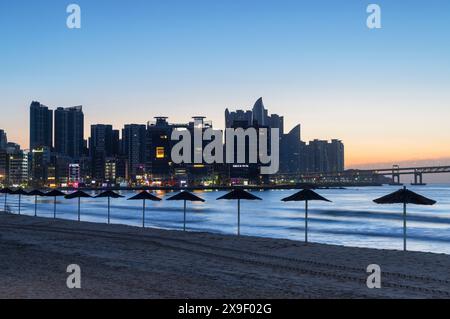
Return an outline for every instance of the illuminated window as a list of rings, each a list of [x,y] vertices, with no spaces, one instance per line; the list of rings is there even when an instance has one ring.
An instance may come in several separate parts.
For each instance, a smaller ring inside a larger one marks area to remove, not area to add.
[[[157,159],[161,159],[165,158],[165,151],[164,147],[157,147],[156,150],[156,157]]]

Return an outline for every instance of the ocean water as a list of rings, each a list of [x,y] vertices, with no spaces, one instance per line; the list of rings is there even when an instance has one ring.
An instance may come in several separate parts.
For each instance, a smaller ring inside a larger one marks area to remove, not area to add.
[[[318,190],[319,193],[333,202],[309,202],[309,241],[314,242],[359,247],[403,249],[402,205],[377,205],[371,201],[400,188],[395,186],[330,189]],[[290,239],[304,241],[304,202],[283,203],[279,200],[296,192],[287,190],[254,191],[263,201],[241,201],[241,234],[246,235]],[[408,250],[450,254],[450,185],[436,184],[424,186],[410,186],[409,188],[423,195],[436,200],[437,204],[433,206],[408,206]],[[237,201],[215,200],[226,192],[220,191],[202,191],[195,194],[205,199],[206,203],[188,203],[187,222],[187,231],[203,231],[217,233],[235,234],[237,230]],[[147,202],[146,226],[167,229],[183,229],[183,202],[164,201],[158,202]],[[111,199],[111,223],[124,224],[140,227],[142,223],[142,201],[132,201],[126,200],[136,192],[120,192],[127,198]],[[82,198],[81,203],[81,219],[85,221],[107,223],[107,199]],[[70,200],[57,198],[57,218],[76,220],[78,199]],[[53,198],[38,198],[37,207],[38,216],[53,218]],[[22,214],[34,215],[34,197],[22,197]],[[18,196],[8,195],[7,207],[13,214],[18,212]],[[174,193],[156,192],[163,200]],[[0,197],[0,208],[3,209],[4,199]]]

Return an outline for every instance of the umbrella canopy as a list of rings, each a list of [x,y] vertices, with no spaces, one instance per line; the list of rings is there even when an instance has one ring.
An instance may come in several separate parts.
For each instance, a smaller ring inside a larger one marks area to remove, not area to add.
[[[15,190],[10,193],[10,194],[17,195],[25,195],[25,196],[29,194],[21,188],[19,188]]]
[[[19,216],[21,213],[21,196],[25,196],[29,194],[21,188],[19,188],[11,192],[12,195],[17,195],[19,196],[18,211]]]
[[[45,196],[50,197],[59,197],[66,196],[66,194],[58,190],[53,190],[45,194]]]
[[[322,201],[331,202],[331,201],[325,198],[308,188],[300,191],[292,195],[282,199],[282,201],[286,202],[297,201],[304,201],[305,203],[305,243],[308,243],[308,202],[311,201]]]
[[[108,216],[107,221],[108,219],[108,224],[110,224],[110,199],[112,198],[116,198],[114,199],[125,197],[112,191],[108,190],[97,195],[95,198],[108,198]]]
[[[235,189],[230,192],[216,199],[219,200],[237,200],[238,202],[238,224],[237,235],[240,236],[240,201],[243,200],[262,200],[262,199],[242,189]]]
[[[128,199],[129,200],[146,200],[157,201],[161,201],[161,198],[158,197],[146,191],[143,191],[138,194]]]
[[[394,204],[399,203],[404,204],[427,205],[432,205],[436,204],[436,201],[425,197],[407,189],[404,186],[404,188],[392,193],[382,197],[374,200],[375,203],[380,204]]]
[[[29,196],[35,196],[35,218],[37,215],[37,197],[40,196],[45,196],[45,193],[42,192],[38,190],[34,190],[30,192],[26,195]]]
[[[7,188],[2,188],[1,190],[0,188],[0,193],[3,194],[11,194],[13,191],[11,189]]]
[[[8,211],[7,210],[7,196],[8,194],[12,194],[12,190],[8,188],[2,188],[1,190],[0,188],[0,193],[3,194],[4,194],[4,212]]]
[[[45,193],[41,191],[37,190],[33,190],[33,191],[27,193],[27,196],[45,196]]]
[[[91,198],[92,196],[82,191],[76,191],[76,192],[69,194],[65,195],[66,200],[67,199],[84,198]]]
[[[142,227],[145,228],[145,206],[146,200],[155,201],[161,201],[161,198],[155,196],[146,191],[143,191],[138,194],[128,199],[129,200],[141,200],[143,201],[142,220]]]
[[[91,198],[92,196],[82,191],[77,191],[73,193],[66,195],[65,196],[66,199],[73,199],[78,198],[78,221],[82,220],[81,219],[81,211],[80,206],[81,208],[80,201],[81,203],[81,198]]]
[[[406,215],[407,217],[406,210],[407,204],[422,205],[432,205],[436,204],[436,201],[425,197],[407,189],[403,187],[404,188],[397,191],[382,197],[374,200],[375,203],[380,204],[403,204],[403,250],[406,251],[407,249],[407,222]]]
[[[184,201],[184,219],[183,230],[186,231],[186,203],[187,201],[198,202],[205,202],[205,200],[191,193],[186,191],[183,191],[179,193],[167,199],[167,200],[172,201]]]
[[[58,190],[53,190],[45,194],[45,196],[50,197],[54,197],[54,218],[56,218],[56,199],[57,197],[61,197],[66,196],[66,194]]]
[[[205,200],[189,192],[185,191],[183,191],[167,199],[167,200],[172,201],[190,201],[194,202],[197,201],[201,202],[205,202]]]
[[[125,197],[121,195],[112,191],[108,190],[108,191],[103,192],[95,196],[95,198],[121,198]]]
[[[282,201],[286,202],[293,201],[322,201],[331,202],[331,201],[323,197],[310,189],[304,189],[292,195],[282,199]]]
[[[262,199],[242,189],[235,189],[225,195],[224,195],[220,197],[216,199],[218,200],[262,200]]]

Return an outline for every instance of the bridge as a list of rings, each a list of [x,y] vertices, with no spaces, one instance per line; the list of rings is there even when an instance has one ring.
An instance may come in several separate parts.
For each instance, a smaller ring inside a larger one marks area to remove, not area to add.
[[[414,176],[414,181],[413,185],[424,185],[423,178],[424,174],[435,174],[450,173],[450,166],[435,166],[407,167],[403,168],[398,165],[394,165],[392,168],[372,169],[366,169],[362,170],[354,169],[350,169],[342,172],[334,173],[305,173],[283,174],[278,174],[276,178],[284,180],[289,180],[301,183],[312,183],[316,184],[327,183],[376,183],[381,184],[389,182],[390,184],[401,185],[401,176],[405,176],[407,175]]]

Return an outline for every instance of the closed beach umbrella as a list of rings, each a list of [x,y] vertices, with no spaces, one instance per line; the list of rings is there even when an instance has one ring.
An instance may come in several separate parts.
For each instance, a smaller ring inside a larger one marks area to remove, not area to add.
[[[37,197],[40,196],[40,197],[45,196],[45,193],[42,192],[38,190],[34,190],[30,192],[26,195],[29,196],[34,196],[35,198],[35,212],[34,216],[37,217]]]
[[[94,197],[97,198],[107,198],[108,200],[108,224],[110,224],[110,200],[111,198],[115,198],[115,199],[124,197],[112,191],[108,190]]]
[[[143,202],[143,213],[142,217],[143,217],[142,223],[142,227],[145,228],[145,208],[146,200],[155,201],[161,201],[161,198],[155,196],[146,191],[142,191],[142,192],[128,199],[129,200],[142,200]]]
[[[18,209],[19,209],[18,213],[20,216],[21,212],[21,196],[26,196],[29,194],[22,189],[23,188],[19,188],[11,192],[12,195],[18,195],[19,197]]]
[[[331,201],[321,196],[315,192],[309,189],[304,189],[292,195],[282,199],[282,201],[286,202],[297,201],[304,201],[305,203],[305,243],[308,243],[308,202],[311,201],[322,201],[331,202]]]
[[[66,199],[73,199],[78,198],[78,221],[81,221],[81,215],[80,206],[81,198],[91,198],[92,196],[82,191],[76,191],[76,192],[66,195],[65,196]]]
[[[184,201],[184,220],[183,231],[186,231],[186,205],[187,201],[196,202],[205,202],[205,200],[189,192],[185,191],[182,192],[177,194],[167,199],[167,200],[172,201]]]
[[[240,201],[243,200],[262,200],[262,199],[242,189],[235,189],[221,197],[217,198],[217,200],[237,200],[238,202],[238,224],[237,235],[240,236]]]
[[[7,188],[4,188],[0,190],[0,193],[3,194],[4,194],[4,212],[6,212],[7,208],[7,196],[8,194],[12,194],[13,191],[11,189]]]
[[[54,197],[54,218],[56,218],[56,201],[57,197],[62,197],[66,196],[66,194],[58,190],[53,190],[45,194],[46,197]]]
[[[406,218],[407,204],[422,205],[432,205],[436,204],[436,201],[425,197],[407,189],[403,187],[404,188],[397,191],[382,197],[374,200],[375,203],[380,204],[403,204],[403,248],[405,252],[407,249],[406,241],[407,237],[406,229],[407,231]]]

